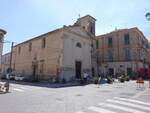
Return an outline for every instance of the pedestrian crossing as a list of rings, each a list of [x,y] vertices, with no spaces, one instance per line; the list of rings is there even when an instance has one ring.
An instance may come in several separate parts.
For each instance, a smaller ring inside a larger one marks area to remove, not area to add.
[[[10,92],[24,92],[36,90],[41,88],[40,87],[28,86],[14,86],[16,87],[11,87],[10,90]]]
[[[104,103],[98,103],[97,105],[93,106],[91,106],[87,108],[82,111],[75,112],[78,113],[150,113],[150,103],[134,99],[129,98],[115,97],[111,99],[107,99]]]

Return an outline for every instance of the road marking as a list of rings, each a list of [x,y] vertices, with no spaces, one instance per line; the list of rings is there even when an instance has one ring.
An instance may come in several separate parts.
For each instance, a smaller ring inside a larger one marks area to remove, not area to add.
[[[76,113],[84,113],[86,112],[79,111]]]
[[[16,88],[13,89],[13,90],[21,92],[24,92],[24,90]]]
[[[117,97],[113,97],[118,100],[122,100],[132,102],[141,104],[145,105],[149,105],[150,107],[150,103],[140,101],[131,99],[123,98]]]
[[[142,95],[148,91],[150,89],[146,89],[146,90],[136,94],[136,95],[132,97],[135,98],[136,98]]]
[[[114,103],[116,103],[129,106],[134,107],[145,110],[150,110],[150,107],[146,107],[141,105],[134,104],[127,102],[120,101],[118,100],[113,100],[110,99],[106,100],[106,101]]]
[[[101,108],[92,106],[92,107],[87,108],[89,109],[89,110],[101,113],[118,113],[113,111],[112,111]]]
[[[30,88],[24,87],[20,87],[21,89],[28,90],[33,90]]]
[[[105,103],[107,104],[101,104],[101,103],[98,105],[102,106],[100,105],[113,108],[121,110],[128,112],[135,113],[146,113],[135,109],[134,109],[127,107],[122,107],[117,105],[109,104]]]

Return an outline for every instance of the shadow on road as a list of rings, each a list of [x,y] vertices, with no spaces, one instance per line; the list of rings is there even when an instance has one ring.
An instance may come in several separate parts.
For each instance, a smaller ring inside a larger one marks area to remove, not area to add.
[[[19,81],[9,80],[9,83],[12,84],[26,85],[29,86],[41,87],[54,88],[58,88],[71,87],[80,86],[84,86],[79,83],[64,83],[66,84],[58,83],[50,84],[47,82],[36,82],[30,83],[32,82],[27,82]],[[0,80],[3,82],[7,82],[7,80]]]
[[[10,92],[6,92],[0,91],[0,95],[3,94],[12,93]]]

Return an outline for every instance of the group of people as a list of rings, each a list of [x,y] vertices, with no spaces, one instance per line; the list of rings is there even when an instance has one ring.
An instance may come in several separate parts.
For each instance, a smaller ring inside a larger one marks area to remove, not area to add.
[[[85,83],[88,83],[91,78],[91,76],[86,72],[84,72],[83,75],[83,79]]]
[[[92,75],[88,74],[90,73],[85,72],[84,71],[83,76],[84,83],[89,83],[90,79],[92,79]],[[98,77],[97,84],[100,84],[102,79],[102,76],[99,72]]]

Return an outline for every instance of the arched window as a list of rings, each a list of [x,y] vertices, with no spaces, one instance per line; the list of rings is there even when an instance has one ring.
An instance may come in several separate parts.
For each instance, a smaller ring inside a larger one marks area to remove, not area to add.
[[[82,48],[81,43],[78,42],[76,45],[76,47]]]

